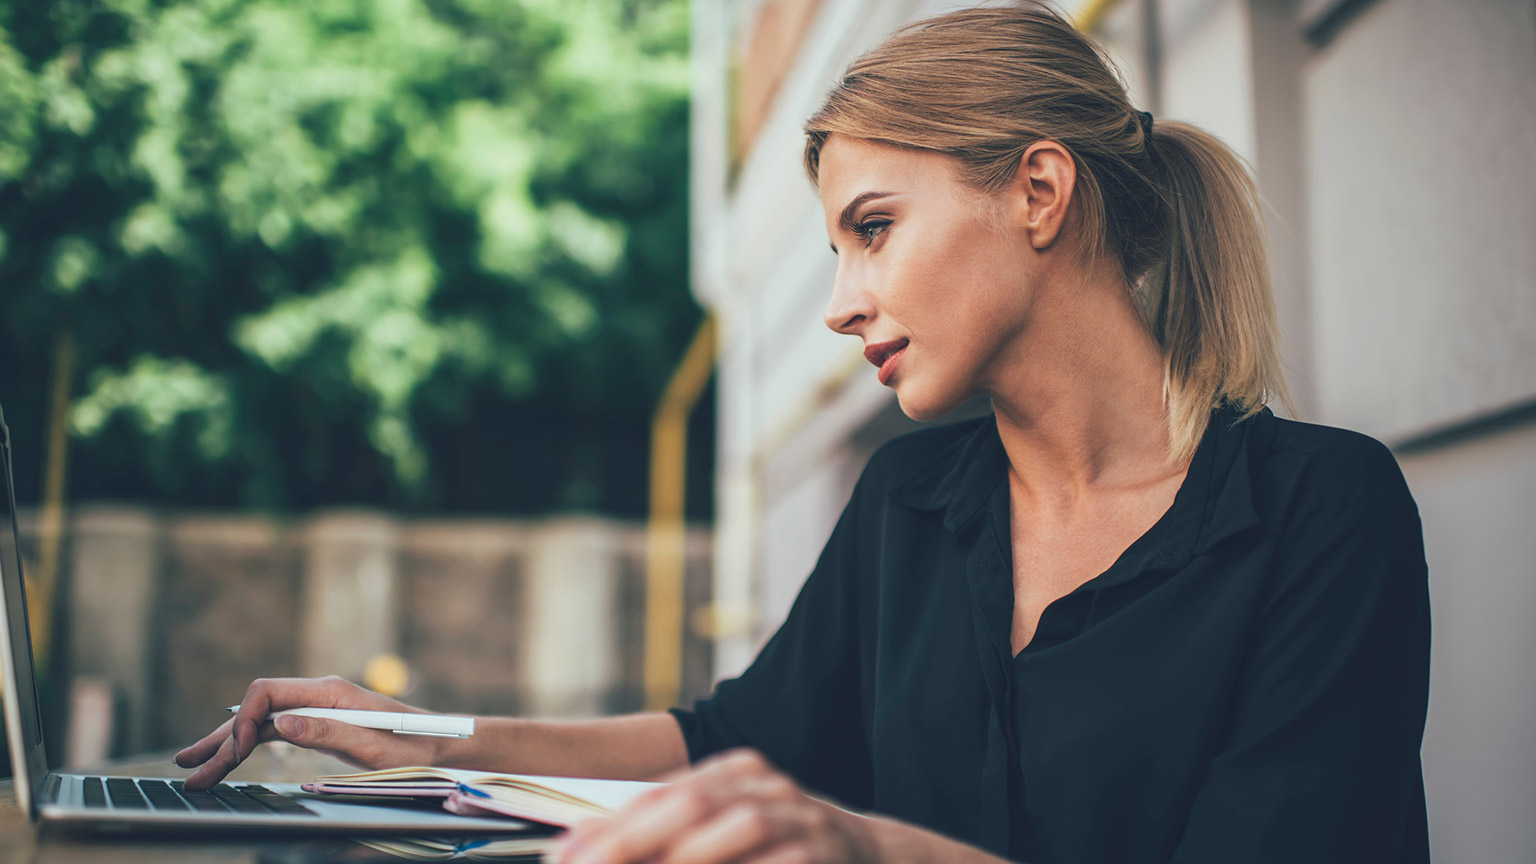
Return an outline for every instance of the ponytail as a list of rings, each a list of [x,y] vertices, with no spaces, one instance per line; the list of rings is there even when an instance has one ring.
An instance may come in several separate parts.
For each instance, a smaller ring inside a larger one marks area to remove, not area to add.
[[[1159,121],[1154,127],[1150,150],[1155,182],[1160,180],[1166,223],[1165,252],[1141,278],[1137,296],[1146,324],[1162,348],[1165,360],[1165,391],[1171,437],[1171,459],[1185,462],[1198,446],[1212,409],[1226,402],[1247,418],[1257,413],[1273,398],[1295,413],[1279,363],[1276,313],[1270,286],[1266,239],[1257,189],[1244,163],[1221,140],[1186,123]]]

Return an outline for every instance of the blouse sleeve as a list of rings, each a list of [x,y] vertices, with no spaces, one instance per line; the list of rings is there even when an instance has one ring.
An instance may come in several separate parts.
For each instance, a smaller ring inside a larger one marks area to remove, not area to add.
[[[1197,795],[1174,862],[1408,862],[1428,859],[1420,750],[1428,699],[1429,625],[1427,569],[1417,508],[1389,451],[1375,444],[1342,472],[1359,480],[1343,502],[1298,508],[1289,530],[1282,532],[1272,591],[1258,623],[1234,698],[1228,732]]]
[[[692,711],[672,709],[686,741],[690,762],[735,747],[752,747],[802,785],[854,807],[869,806],[871,769],[862,717],[856,584],[856,539],[860,492],[857,487],[785,621],[747,670],[738,677],[720,682],[711,697],[696,702]]]

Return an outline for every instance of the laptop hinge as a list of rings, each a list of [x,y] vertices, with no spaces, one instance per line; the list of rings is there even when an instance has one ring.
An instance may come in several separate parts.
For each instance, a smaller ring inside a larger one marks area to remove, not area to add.
[[[50,772],[45,779],[40,803],[55,803],[58,799],[58,793],[61,782],[61,777],[59,774]]]

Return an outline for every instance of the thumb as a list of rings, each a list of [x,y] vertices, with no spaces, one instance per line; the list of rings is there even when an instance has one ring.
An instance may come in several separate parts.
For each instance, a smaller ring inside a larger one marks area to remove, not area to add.
[[[274,719],[273,725],[282,739],[301,747],[329,753],[345,761],[365,767],[373,767],[380,758],[379,743],[372,737],[389,733],[363,729],[338,721],[293,715],[285,715]]]
[[[319,746],[334,737],[334,730],[328,721],[315,718],[306,718],[294,715],[285,715],[274,719],[274,726],[283,739],[299,745],[312,748]]]

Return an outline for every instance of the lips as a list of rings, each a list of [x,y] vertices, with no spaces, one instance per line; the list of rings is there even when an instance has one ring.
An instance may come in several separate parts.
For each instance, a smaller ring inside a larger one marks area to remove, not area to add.
[[[909,340],[905,338],[866,346],[864,354],[867,360],[877,367],[883,366],[886,360],[907,346]]]
[[[909,343],[908,339],[899,339],[867,346],[864,353],[867,359],[879,368],[878,377],[879,382],[883,385],[887,384],[895,372],[903,352]]]

